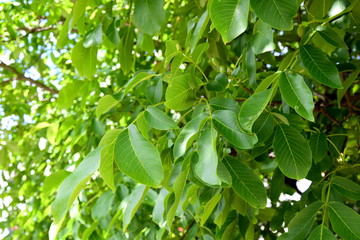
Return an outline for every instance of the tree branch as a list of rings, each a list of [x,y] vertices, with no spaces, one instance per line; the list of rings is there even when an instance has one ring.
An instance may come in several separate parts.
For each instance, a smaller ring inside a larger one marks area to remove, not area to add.
[[[17,76],[17,80],[29,81],[31,83],[43,89],[44,90],[48,91],[55,94],[58,94],[58,90],[51,88],[45,85],[44,84],[33,79],[28,77],[26,77],[21,73],[11,66],[6,64],[1,61],[0,62],[0,66],[9,71],[13,73]],[[11,79],[14,80],[16,79]]]

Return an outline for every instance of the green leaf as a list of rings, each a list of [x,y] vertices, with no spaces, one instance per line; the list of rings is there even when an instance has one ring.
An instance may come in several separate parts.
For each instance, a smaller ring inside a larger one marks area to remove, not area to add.
[[[131,193],[131,194],[126,197],[121,204],[125,204],[125,208],[123,218],[123,231],[125,231],[130,223],[135,214],[143,201],[149,188],[143,185],[138,185]]]
[[[213,211],[220,200],[222,196],[221,194],[215,194],[206,204],[204,208],[204,211],[202,217],[201,216],[200,226],[203,226],[206,222],[210,216]]]
[[[318,49],[310,45],[300,46],[300,55],[303,63],[305,67],[312,77],[317,81],[327,86],[334,88],[342,88],[342,84],[339,75],[339,73],[335,65],[331,62],[328,59],[324,53]]]
[[[254,121],[253,127],[253,131],[256,135],[258,139],[258,142],[264,142],[272,135],[274,128],[274,118],[271,114],[267,112],[263,112],[255,122]]]
[[[332,227],[337,234],[341,236],[345,240],[353,240],[360,239],[360,215],[349,207],[341,203],[333,201],[329,203],[329,207],[330,219]]]
[[[111,95],[106,95],[99,100],[98,105],[96,109],[96,115],[99,119],[101,115],[107,112],[117,105],[118,103],[118,101],[114,99]]]
[[[163,0],[135,0],[134,21],[135,25],[142,31],[149,35],[153,35],[158,33],[164,24],[166,19],[165,12],[163,7],[164,3]]]
[[[187,179],[189,174],[189,171],[190,169],[188,165],[179,175],[176,179],[173,185],[173,190],[175,197],[175,198],[174,202],[170,208],[167,213],[167,223],[170,229],[172,224],[182,196],[185,188]],[[191,155],[187,156],[190,157],[191,157]]]
[[[295,129],[287,125],[283,124],[279,124],[276,130],[273,142],[273,146],[275,153],[276,158],[280,169],[287,177],[299,180],[305,178],[312,165],[312,157],[311,150],[308,143],[302,135]]]
[[[58,36],[57,37],[57,41],[56,48],[59,49],[63,48],[66,44],[68,41],[68,34],[72,28],[70,25],[73,20],[73,15],[70,15],[70,16],[66,18],[66,20],[63,25],[60,31]]]
[[[47,139],[52,146],[56,145],[55,144],[55,141],[58,133],[59,127],[59,123],[54,123],[50,125],[47,130],[46,135]]]
[[[289,231],[288,232],[288,238],[291,239],[305,239],[309,233],[314,223],[316,215],[317,215],[319,210],[323,205],[323,203],[319,201],[312,203],[303,209],[295,215],[295,216],[290,222],[288,226]]]
[[[191,36],[190,44],[189,46],[191,50],[191,52],[193,52],[198,42],[201,38],[208,24],[209,20],[208,11],[206,10],[201,16],[198,21],[194,30],[193,34],[189,36]]]
[[[337,240],[337,239],[334,235],[327,227],[322,224],[314,228],[307,239],[308,240]]]
[[[360,72],[360,68],[357,68],[356,70],[349,75],[343,83],[343,88],[337,90],[337,98],[338,106],[340,109],[341,103],[341,101],[343,97],[348,90],[356,79]]]
[[[260,20],[259,20],[255,23],[253,31],[253,35],[251,39],[251,45],[252,49],[255,54],[260,54],[266,52],[271,51],[275,49],[275,45],[273,42],[273,32],[271,26]]]
[[[71,58],[73,66],[76,68],[80,75],[81,76],[90,79],[92,78],[96,71],[97,55],[97,50],[99,50],[95,47],[85,48],[82,41],[80,41],[73,47]]]
[[[246,30],[248,22],[249,0],[230,0],[226,1],[216,0],[210,0],[208,4],[208,8],[211,20],[213,24],[218,31],[221,35],[224,43],[230,42]]]
[[[314,121],[313,111],[314,107],[313,98],[311,90],[307,86],[302,76],[296,73],[292,73],[287,71],[288,72],[284,72],[280,75],[279,82],[279,88],[282,96],[290,107],[294,108],[297,113],[301,116],[310,121]]]
[[[152,212],[152,218],[153,222],[154,222],[160,226],[162,226],[164,221],[164,217],[163,217],[165,209],[164,202],[165,198],[168,194],[169,192],[165,188],[161,188],[161,189],[156,200],[156,202]]]
[[[144,114],[144,116],[147,122],[150,126],[159,130],[163,130],[174,129],[178,128],[177,124],[171,118],[158,108],[153,106],[148,106]]]
[[[77,24],[80,18],[84,13],[88,4],[88,0],[76,0],[74,6],[72,15],[73,17],[71,27],[72,28]]]
[[[343,177],[337,176],[336,176],[332,178],[331,182],[333,187],[344,196],[349,199],[352,200],[356,200],[354,201],[360,200],[360,185],[350,180]]]
[[[315,18],[320,19],[326,16],[328,13],[330,9],[333,4],[334,0],[312,0],[308,2],[307,8],[309,13],[315,17]]]
[[[224,98],[212,97],[209,102],[212,108],[213,108],[216,110],[228,110],[232,111],[236,114],[238,114],[240,110],[239,104],[233,99],[231,98]]]
[[[120,43],[120,39],[119,32],[115,24],[116,22],[116,20],[114,20],[109,26],[105,34],[110,41],[116,46]]]
[[[232,178],[232,187],[238,195],[251,205],[252,207],[259,208],[265,208],[267,200],[265,187],[259,177],[254,173],[252,169],[247,166],[238,159],[230,157],[226,157],[223,162],[231,174]]]
[[[309,142],[312,153],[313,158],[315,162],[316,163],[320,162],[323,158],[324,159],[328,150],[328,146],[326,136],[324,133],[312,133],[310,137],[310,138]]]
[[[216,75],[215,79],[207,84],[206,86],[209,91],[216,91],[223,92],[225,90],[228,83],[228,79],[226,75],[222,73],[220,73]]]
[[[152,104],[156,104],[160,102],[162,100],[163,94],[163,83],[161,77],[155,77],[154,80],[155,80],[155,84],[150,86],[147,90],[146,93],[146,97]]]
[[[95,29],[88,33],[84,40],[83,44],[85,48],[88,48],[94,46],[101,46],[102,42],[102,23],[99,23]]]
[[[174,57],[180,54],[182,54],[182,50],[181,52],[179,45],[177,41],[173,40],[169,39],[171,40],[166,41],[165,44],[166,48],[165,53],[165,66],[167,66],[171,61]]]
[[[112,205],[114,198],[115,195],[111,192],[113,191],[107,191],[101,195],[93,206],[92,208],[91,215],[94,220],[99,220],[102,218],[107,216],[108,215]]]
[[[217,110],[213,112],[212,117],[213,123],[218,131],[232,144],[236,147],[240,149],[249,149],[253,148],[255,143],[257,142],[257,138],[255,134],[250,134],[246,133],[240,128],[239,123],[236,116],[232,111],[228,110]]]
[[[250,0],[251,7],[259,18],[266,23],[279,30],[292,30],[293,28],[292,18],[296,15],[298,7],[297,1],[293,0],[290,1],[286,0],[271,0],[267,1],[261,0]]]
[[[55,199],[51,205],[51,211],[54,217],[54,222],[58,223],[64,218],[66,213],[73,202],[85,185],[90,178],[93,173],[99,168],[100,160],[100,153],[102,148],[100,147],[89,153],[85,158],[71,174],[67,177],[65,179],[60,186],[57,195]]]
[[[132,51],[133,51],[134,41],[134,31],[132,27],[128,27],[123,29],[126,32],[122,38],[121,37],[119,48],[119,57],[120,67],[122,71],[125,75],[132,71],[134,67],[134,57]]]
[[[338,33],[333,30],[329,27],[320,25],[316,29],[322,38],[332,45],[339,48],[348,48],[343,38],[340,37]]]
[[[199,138],[197,150],[199,156],[199,160],[195,166],[195,172],[200,179],[204,182],[210,185],[220,185],[221,183],[217,175],[218,158],[216,146],[217,134],[216,130],[210,125],[208,125],[201,134]]]
[[[274,203],[276,203],[278,200],[281,193],[283,189],[284,181],[285,178],[283,174],[280,170],[279,168],[276,168],[273,173],[273,175],[271,179],[270,192],[270,200]]]
[[[147,72],[141,72],[137,73],[129,80],[125,86],[124,92],[124,96],[131,90],[140,83],[144,81],[148,80],[155,76],[154,74],[151,74]]]
[[[183,74],[176,77],[172,78],[167,88],[165,97],[166,101],[165,102],[165,106],[171,109],[178,111],[182,111],[187,109],[191,107],[195,101],[195,94],[193,90],[190,86],[190,75],[188,74]]]
[[[199,44],[198,44],[193,51],[190,56],[193,61],[194,64],[197,65],[202,61],[202,57],[205,52],[209,49],[209,43],[207,42]]]
[[[138,182],[150,186],[155,187],[159,187],[162,180],[164,176],[160,156],[158,150],[146,139],[141,134],[137,129],[135,125],[131,124],[128,128],[120,133],[116,140],[115,145],[114,151],[115,157],[115,161],[120,170],[124,173]]]
[[[268,89],[254,94],[247,99],[241,106],[239,114],[239,119],[240,125],[244,130],[248,132],[252,132],[252,127],[257,118],[259,117],[267,105],[271,98],[272,94],[272,89]]]
[[[174,159],[178,159],[180,157],[184,155],[187,149],[192,142],[193,138],[192,137],[199,132],[200,128],[204,125],[207,119],[208,115],[209,114],[203,113],[202,113],[190,121],[184,126],[176,140],[174,144],[173,152],[174,158]]]
[[[107,184],[115,193],[116,189],[114,182],[114,171],[113,167],[114,161],[114,144],[109,144],[111,145],[107,145],[102,149],[101,154],[101,158],[99,170],[100,175],[106,184]]]
[[[69,176],[70,172],[68,172],[64,170],[60,170],[60,171],[55,172],[45,178],[43,188],[42,194],[42,198],[46,198],[50,196],[54,191],[56,191],[59,186],[65,178]],[[3,147],[2,151],[4,149]]]

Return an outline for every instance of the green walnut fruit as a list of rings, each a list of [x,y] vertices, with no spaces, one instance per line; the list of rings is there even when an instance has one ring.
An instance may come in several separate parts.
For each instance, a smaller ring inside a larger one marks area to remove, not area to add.
[[[302,37],[305,33],[305,28],[301,26],[299,26],[297,30],[297,33],[299,37]]]

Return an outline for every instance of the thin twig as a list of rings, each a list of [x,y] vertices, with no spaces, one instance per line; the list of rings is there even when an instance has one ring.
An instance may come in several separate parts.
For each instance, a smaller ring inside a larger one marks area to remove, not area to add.
[[[15,74],[17,77],[16,79],[12,79],[6,82],[8,82],[14,80],[19,80],[28,81],[33,84],[43,89],[44,90],[48,91],[55,94],[58,94],[58,90],[51,88],[47,86],[40,82],[28,77],[26,77],[21,73],[15,69],[15,68],[0,61],[0,66],[9,71]]]

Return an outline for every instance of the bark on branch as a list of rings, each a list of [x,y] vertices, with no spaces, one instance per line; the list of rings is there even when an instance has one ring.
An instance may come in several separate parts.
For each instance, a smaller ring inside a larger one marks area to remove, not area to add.
[[[8,71],[13,73],[17,76],[16,80],[28,81],[33,84],[37,86],[38,87],[42,88],[42,89],[50,92],[54,94],[58,94],[58,90],[51,88],[47,86],[40,82],[28,77],[26,77],[21,73],[15,69],[15,68],[0,61],[0,66]],[[11,79],[14,80],[16,79]]]

